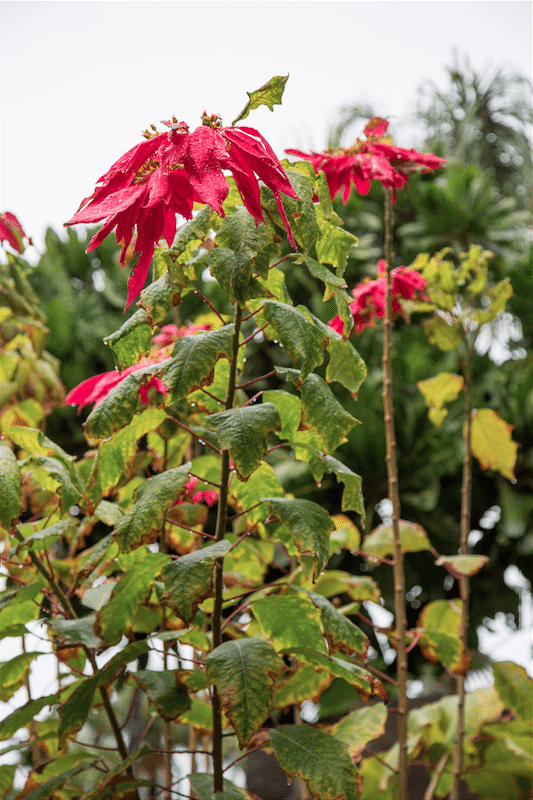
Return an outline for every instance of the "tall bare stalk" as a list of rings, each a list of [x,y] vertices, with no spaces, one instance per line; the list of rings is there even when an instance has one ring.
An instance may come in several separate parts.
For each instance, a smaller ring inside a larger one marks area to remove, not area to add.
[[[388,494],[392,504],[392,523],[394,547],[394,591],[398,694],[397,729],[399,748],[397,795],[398,800],[407,800],[407,719],[408,709],[407,686],[406,623],[405,602],[405,583],[399,523],[401,516],[398,481],[394,419],[391,352],[392,348],[392,281],[391,277],[392,245],[392,189],[386,189],[385,204],[385,236],[386,288],[383,355],[383,396],[386,445],[386,459],[388,482]]]
[[[223,788],[222,735],[222,714],[220,701],[216,687],[213,687],[212,707],[213,717],[213,752],[214,792],[222,792]],[[228,486],[230,472],[229,453],[226,449],[222,451],[222,460],[216,534],[216,541],[222,541],[225,536],[227,521],[227,508]],[[234,330],[232,344],[232,357],[230,363],[227,390],[224,409],[228,410],[233,407],[235,391],[240,330],[242,315],[242,310],[236,302],[234,318]],[[223,588],[223,558],[216,559],[215,580],[215,592],[212,624],[213,650],[221,644],[222,638],[221,624],[222,620]]]
[[[468,555],[468,537],[470,532],[471,520],[472,453],[471,440],[472,406],[471,377],[471,370],[472,346],[468,351],[467,358],[461,363],[464,384],[465,402],[465,422],[463,436],[463,446],[464,450],[461,492],[460,546],[461,555]],[[450,800],[460,800],[459,788],[462,774],[463,762],[463,745],[465,725],[465,674],[459,674],[456,678],[457,710],[457,725],[454,751],[452,789],[450,795]],[[469,612],[469,578],[462,575],[459,579],[459,584],[461,603],[460,637],[463,653],[467,647]]]

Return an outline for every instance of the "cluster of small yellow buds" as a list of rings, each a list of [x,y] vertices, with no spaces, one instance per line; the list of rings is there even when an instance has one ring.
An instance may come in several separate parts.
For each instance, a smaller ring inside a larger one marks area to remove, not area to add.
[[[204,111],[201,117],[202,125],[207,126],[214,128],[219,128],[223,127],[222,117],[218,114],[212,114],[208,116],[206,111]]]
[[[148,129],[148,128],[143,131],[142,134],[143,137],[148,140],[154,137],[155,136],[159,135],[160,132],[159,132],[154,124],[149,125],[151,130]],[[174,117],[172,121],[177,121]]]
[[[138,184],[154,171],[160,164],[156,158],[152,157],[144,163],[136,174],[134,180],[134,184]]]

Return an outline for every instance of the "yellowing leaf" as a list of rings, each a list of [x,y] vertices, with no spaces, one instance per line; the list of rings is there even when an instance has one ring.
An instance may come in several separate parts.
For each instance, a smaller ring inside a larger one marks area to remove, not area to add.
[[[359,783],[356,770],[344,743],[320,730],[300,725],[278,727],[270,731],[270,739],[276,756],[283,770],[288,777],[295,775],[304,780],[313,800],[356,800],[359,796]]]
[[[506,422],[492,409],[473,410],[472,418],[471,439],[472,452],[478,460],[482,469],[491,469],[497,471],[510,480],[515,481],[514,469],[518,444],[511,439],[511,432],[514,426]]]
[[[460,608],[461,600],[452,601],[439,600],[428,603],[423,609],[417,623],[417,628],[421,629],[419,644],[424,657],[434,663],[442,663],[448,670],[460,674],[465,674],[470,662],[469,654],[463,648],[459,637],[461,612]]]
[[[457,578],[461,576],[471,577],[475,574],[488,562],[489,558],[483,555],[465,555],[447,556],[441,555],[435,562],[436,566],[444,566],[453,576]]]
[[[256,638],[250,638],[224,642],[208,655],[206,661],[207,681],[216,685],[222,707],[230,720],[236,732],[241,748],[245,747],[252,736],[261,726],[270,713],[272,705],[272,682],[283,671],[283,662],[269,642]]]
[[[439,427],[447,414],[446,404],[456,399],[464,384],[462,378],[457,374],[442,372],[435,377],[427,380],[418,382],[417,386],[423,395],[425,402],[429,409],[428,416],[431,422],[437,427]]]
[[[244,108],[232,123],[233,126],[239,121],[247,117],[250,111],[257,108],[262,105],[266,105],[272,112],[274,104],[282,105],[282,97],[289,75],[284,76],[275,76],[257,90],[247,93],[250,99]]]
[[[384,732],[387,715],[387,710],[384,703],[375,703],[353,711],[332,727],[331,731],[334,736],[342,741],[347,745],[350,756],[354,759],[359,759],[366,744],[380,735]]]
[[[374,529],[364,540],[362,550],[369,555],[383,558],[394,554],[394,548],[393,529],[392,524],[381,524]],[[417,552],[432,549],[425,530],[419,524],[403,520],[399,520],[399,527],[402,552]]]

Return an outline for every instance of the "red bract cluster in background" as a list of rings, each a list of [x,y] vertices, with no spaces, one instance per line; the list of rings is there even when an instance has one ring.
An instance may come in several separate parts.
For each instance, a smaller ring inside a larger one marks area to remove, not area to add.
[[[198,483],[198,479],[192,475],[186,486],[186,492],[185,497],[177,501],[176,505],[187,503],[196,503],[203,502],[210,507],[218,501],[218,493],[215,489],[210,490],[194,492],[194,489]]]
[[[350,305],[354,322],[351,332],[355,329],[358,335],[364,328],[373,326],[375,318],[385,318],[386,280],[386,263],[383,259],[378,262],[378,278],[374,280],[367,279],[356,286],[352,293],[355,299]],[[423,292],[426,286],[426,279],[417,271],[405,266],[401,266],[391,270],[392,288],[392,309],[394,314],[403,314],[400,298],[411,300],[427,300]],[[328,325],[339,333],[343,334],[344,324],[338,314]]]
[[[199,325],[183,326],[179,328],[175,325],[167,325],[162,328],[159,334],[153,337],[153,346],[150,355],[120,372],[116,370],[96,375],[82,382],[68,393],[64,401],[64,405],[78,405],[79,409],[94,402],[95,408],[109,393],[116,386],[130,374],[147,366],[161,362],[170,358],[175,341],[183,336],[191,335],[203,330],[209,330],[209,325]],[[147,383],[140,386],[139,391],[142,403],[146,405],[148,401],[148,391],[150,387],[155,387],[161,394],[166,395],[167,388],[160,378],[152,376]]]
[[[369,121],[364,130],[366,141],[357,140],[355,144],[347,148],[341,147],[320,152],[305,153],[299,150],[289,149],[285,153],[297,156],[311,162],[316,172],[321,171],[325,174],[332,200],[339,190],[343,189],[342,201],[346,204],[353,184],[359,194],[364,195],[369,192],[371,180],[379,180],[385,188],[393,188],[393,202],[395,198],[395,191],[402,188],[413,172],[430,172],[444,165],[445,160],[432,154],[421,153],[415,150],[396,147],[385,137],[389,123],[384,119],[375,116]]]
[[[273,192],[291,244],[295,247],[289,222],[281,201],[281,193],[298,199],[279,160],[268,143],[257,130],[247,127],[223,127],[216,114],[208,118],[204,111],[203,124],[190,133],[187,124],[174,119],[162,122],[169,127],[169,132],[145,132],[146,140],[128,150],[97,182],[97,187],[91,196],[83,200],[78,211],[65,225],[106,221],[88,245],[88,252],[96,248],[111,231],[116,228],[116,237],[122,248],[121,263],[125,264],[126,254],[136,228],[135,252],[141,254],[128,282],[127,307],[132,303],[144,285],[155,247],[162,237],[171,247],[176,231],[176,213],[191,220],[194,202],[205,203],[224,218],[222,203],[230,190],[222,170],[230,170],[244,204],[257,223],[264,220],[260,202],[259,179]]]
[[[0,242],[7,241],[9,245],[20,253],[24,252],[23,238],[28,238],[31,245],[31,240],[25,233],[20,223],[15,215],[10,212],[0,213]]]

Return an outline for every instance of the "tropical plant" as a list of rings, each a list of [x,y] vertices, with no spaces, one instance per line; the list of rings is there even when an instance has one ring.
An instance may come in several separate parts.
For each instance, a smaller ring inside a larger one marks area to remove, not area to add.
[[[510,800],[525,800],[528,792],[531,678],[512,662],[493,665],[496,685],[465,695],[460,683],[468,662],[466,580],[483,575],[484,556],[464,551],[470,479],[465,467],[462,501],[449,503],[463,552],[456,554],[445,520],[437,520],[445,534],[439,543],[420,523],[400,518],[397,456],[409,435],[419,444],[410,409],[426,403],[402,397],[407,416],[394,426],[393,371],[406,370],[415,381],[434,378],[434,364],[399,362],[392,325],[415,314],[427,315],[425,330],[414,324],[429,351],[465,363],[466,413],[452,404],[459,382],[444,386],[451,408],[446,418],[438,389],[425,383],[432,432],[421,445],[448,439],[468,420],[464,464],[474,455],[488,468],[512,478],[514,443],[498,414],[470,413],[474,325],[480,328],[504,308],[510,284],[489,281],[485,253],[478,247],[466,254],[423,256],[409,266],[392,267],[392,186],[403,186],[413,165],[434,169],[440,162],[383,141],[387,121],[371,120],[366,133],[386,187],[385,264],[375,281],[348,294],[344,271],[356,237],[341,227],[325,174],[304,160],[281,164],[255,129],[235,127],[255,106],[279,104],[286,78],[277,77],[256,92],[230,129],[205,114],[195,132],[175,120],[133,148],[106,173],[76,222],[98,217],[106,233],[117,227],[126,264],[131,257],[127,304],[140,295],[136,311],[107,339],[118,369],[91,376],[70,392],[66,402],[95,404],[84,425],[89,450],[78,460],[24,418],[4,431],[0,449],[2,563],[7,585],[0,595],[0,637],[20,641],[20,651],[0,665],[3,701],[22,690],[26,699],[0,722],[5,754],[20,751],[27,758],[22,795],[28,800],[48,797],[66,800],[195,796],[203,800],[252,797],[225,777],[240,759],[257,750],[272,749],[287,776],[298,775],[316,800],[407,799],[408,770],[418,758],[431,771],[426,797],[457,796],[463,778],[474,792],[504,791]],[[413,654],[458,678],[460,693],[407,715],[408,658]],[[342,455],[355,432],[365,384],[369,384],[369,430],[374,446],[364,470],[387,468],[387,475],[365,511],[361,477]],[[422,580],[428,595],[415,620],[409,619],[405,601],[412,560],[428,559],[451,598],[432,597],[433,587]],[[319,315],[290,299],[290,274],[305,269],[326,298]],[[28,675],[50,643],[57,660],[57,687],[37,697]],[[388,692],[398,701],[398,742],[373,753],[371,744],[386,729]],[[18,256],[10,257],[17,268],[4,285],[36,303]],[[341,715],[312,724],[302,719],[301,705],[311,699]],[[354,321],[369,335],[370,372],[349,338]],[[16,764],[0,766],[0,788],[7,799],[17,792]],[[26,318],[9,305],[3,315],[18,346]],[[377,625],[366,615],[382,604],[395,611],[395,626]],[[373,512],[389,496],[394,500],[391,518],[374,528]],[[364,704],[339,708],[339,688],[348,686]],[[188,775],[177,774],[179,754],[191,757]],[[417,479],[420,496],[432,465],[428,460]],[[366,567],[360,575],[345,566],[354,558]],[[456,468],[462,461],[455,442],[448,447]],[[175,228],[175,210],[193,217]],[[44,641],[26,647],[31,629]],[[149,284],[145,252],[154,256]],[[266,372],[250,361],[258,352]],[[461,583],[462,611],[457,600],[456,580]],[[375,409],[381,387],[385,409]],[[89,246],[103,246],[102,233]],[[496,424],[499,440],[489,446]]]

